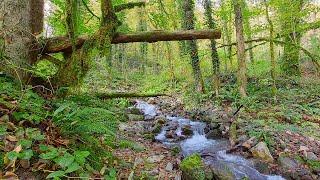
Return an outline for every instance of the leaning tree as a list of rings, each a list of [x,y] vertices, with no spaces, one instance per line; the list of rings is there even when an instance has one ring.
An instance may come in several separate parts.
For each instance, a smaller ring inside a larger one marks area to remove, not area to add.
[[[173,41],[203,39],[218,39],[222,34],[216,30],[188,30],[171,32],[165,31],[150,31],[128,34],[122,34],[116,31],[121,23],[117,17],[117,12],[139,6],[145,6],[144,2],[129,3],[116,6],[113,6],[111,0],[101,0],[101,7],[100,28],[94,33],[88,36],[79,36],[76,32],[76,24],[75,15],[78,11],[77,6],[79,0],[66,0],[66,21],[68,33],[64,36],[48,38],[39,37],[43,29],[44,9],[44,0],[1,0],[0,5],[0,56],[1,64],[0,71],[13,75],[25,83],[36,84],[44,84],[56,88],[63,86],[71,86],[79,84],[88,71],[90,62],[93,58],[92,55],[104,57],[109,57],[111,50],[111,44],[138,42],[147,42],[151,43],[159,41]],[[31,66],[44,59],[49,60],[58,67],[58,71],[52,79],[45,81],[36,77],[32,73]],[[56,59],[51,55],[55,53],[63,53],[64,61]]]

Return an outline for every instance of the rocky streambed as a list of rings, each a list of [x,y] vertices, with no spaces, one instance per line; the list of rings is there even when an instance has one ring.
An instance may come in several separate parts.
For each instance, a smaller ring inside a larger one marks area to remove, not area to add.
[[[260,173],[257,169],[257,162],[253,159],[247,159],[239,155],[227,153],[230,149],[229,139],[213,138],[215,133],[210,129],[206,123],[192,120],[182,117],[169,115],[162,112],[156,105],[150,104],[144,101],[136,101],[135,108],[139,110],[143,113],[144,117],[143,120],[140,116],[140,120],[149,121],[156,121],[154,126],[151,128],[155,135],[155,140],[161,142],[166,146],[173,149],[179,149],[184,158],[196,153],[200,155],[205,165],[204,169],[205,169],[206,178],[211,179],[243,179],[266,180],[270,179],[279,180],[285,179],[283,177],[276,175],[268,175]],[[261,142],[255,147],[256,153],[260,153],[264,156],[268,156],[272,157],[268,151],[266,153],[265,144]],[[189,177],[185,176],[183,177],[187,178]]]

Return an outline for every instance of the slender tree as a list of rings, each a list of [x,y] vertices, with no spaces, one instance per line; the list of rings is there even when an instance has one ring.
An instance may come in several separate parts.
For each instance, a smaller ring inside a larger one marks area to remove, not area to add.
[[[233,0],[234,11],[235,17],[236,39],[237,43],[237,48],[238,68],[238,75],[237,80],[238,82],[240,95],[243,97],[247,96],[246,88],[247,84],[246,65],[245,56],[245,44],[243,27],[243,23],[242,6],[243,0]]]
[[[204,84],[200,67],[200,63],[198,53],[198,49],[196,40],[191,40],[187,42],[187,45],[191,59],[191,64],[192,66],[195,83],[196,89],[199,92],[204,92]],[[194,7],[194,1],[192,0],[185,0],[183,4],[183,8],[185,13],[184,15],[184,19],[183,26],[185,29],[190,30],[195,28],[195,24]]]
[[[220,63],[218,54],[216,46],[216,41],[213,39],[211,40],[210,41],[211,54],[213,73],[213,85],[215,92],[216,95],[218,95],[220,80],[219,81],[220,71]],[[216,28],[215,21],[213,18],[213,16],[211,0],[204,0],[203,4],[204,4],[205,13],[206,21],[207,26],[211,29],[215,29]]]
[[[270,53],[271,67],[271,77],[273,82],[272,85],[272,91],[275,98],[276,96],[276,90],[277,92],[276,83],[276,66],[274,42],[272,41],[270,41],[269,44]],[[274,26],[269,14],[269,5],[267,1],[268,0],[264,0],[265,8],[266,18],[268,22],[269,26],[269,37],[270,39],[274,39]]]
[[[231,22],[232,10],[229,10],[228,3],[227,4],[226,0],[221,0],[221,16],[223,28],[223,36],[227,44],[231,44],[232,42],[232,29]],[[232,46],[228,46],[227,49],[227,57],[229,61],[230,65],[230,69],[232,69],[233,64],[232,51]]]
[[[250,50],[248,50],[250,62],[254,63],[254,58],[253,47],[252,49],[253,45],[253,42],[251,41],[252,39],[252,33],[250,21],[251,13],[246,1],[243,1],[243,5],[244,11],[245,12],[243,16],[244,18],[244,27],[245,31],[244,31],[246,36],[246,40],[250,41],[248,43],[248,49]]]

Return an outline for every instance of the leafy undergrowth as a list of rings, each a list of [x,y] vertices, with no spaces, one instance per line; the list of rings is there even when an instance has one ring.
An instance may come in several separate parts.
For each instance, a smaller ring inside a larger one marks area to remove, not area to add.
[[[7,77],[0,77],[0,136],[1,140],[0,149],[0,166],[1,168],[0,179],[24,177],[40,179],[51,178],[57,179],[62,178],[73,177],[115,179],[117,171],[113,167],[117,160],[112,153],[114,148],[125,146],[131,146],[130,142],[125,142],[116,138],[116,130],[119,122],[125,120],[123,110],[129,103],[124,100],[115,100],[103,101],[86,95],[74,96],[63,99],[47,100],[32,91],[31,87],[24,87],[22,90],[18,83]]]

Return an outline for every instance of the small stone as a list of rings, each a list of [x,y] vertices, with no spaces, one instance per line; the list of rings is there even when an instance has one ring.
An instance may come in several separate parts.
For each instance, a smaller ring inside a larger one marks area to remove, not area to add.
[[[141,158],[135,158],[134,165],[133,167],[139,166],[138,165],[143,163],[145,161]]]
[[[176,135],[174,131],[167,131],[165,135],[166,138],[174,138]]]
[[[156,102],[155,98],[149,98],[147,102],[149,104],[156,104]]]
[[[248,140],[243,143],[242,146],[248,149],[249,149],[257,144],[258,141],[257,140],[255,136],[252,137]]]
[[[165,170],[170,172],[173,171],[173,165],[170,161],[169,163],[167,163]]]
[[[155,163],[159,162],[163,159],[164,159],[165,156],[163,155],[155,155],[148,157],[147,160],[149,163]]]
[[[307,152],[305,157],[307,161],[308,160],[317,161],[318,159],[318,157],[312,152]]]
[[[216,129],[209,131],[206,135],[207,138],[209,139],[213,139],[218,138],[222,136],[221,132],[217,129]]]
[[[242,143],[248,140],[249,139],[247,135],[241,135],[240,137],[239,135],[239,139],[238,137],[236,141],[240,143]]]
[[[274,160],[268,148],[266,143],[264,142],[259,142],[256,146],[250,149],[250,150],[252,153],[253,157],[258,158],[267,162],[273,162]]]
[[[298,168],[299,166],[299,164],[293,159],[285,155],[281,154],[280,155],[278,159],[278,162],[282,168],[289,170],[293,170]]]

